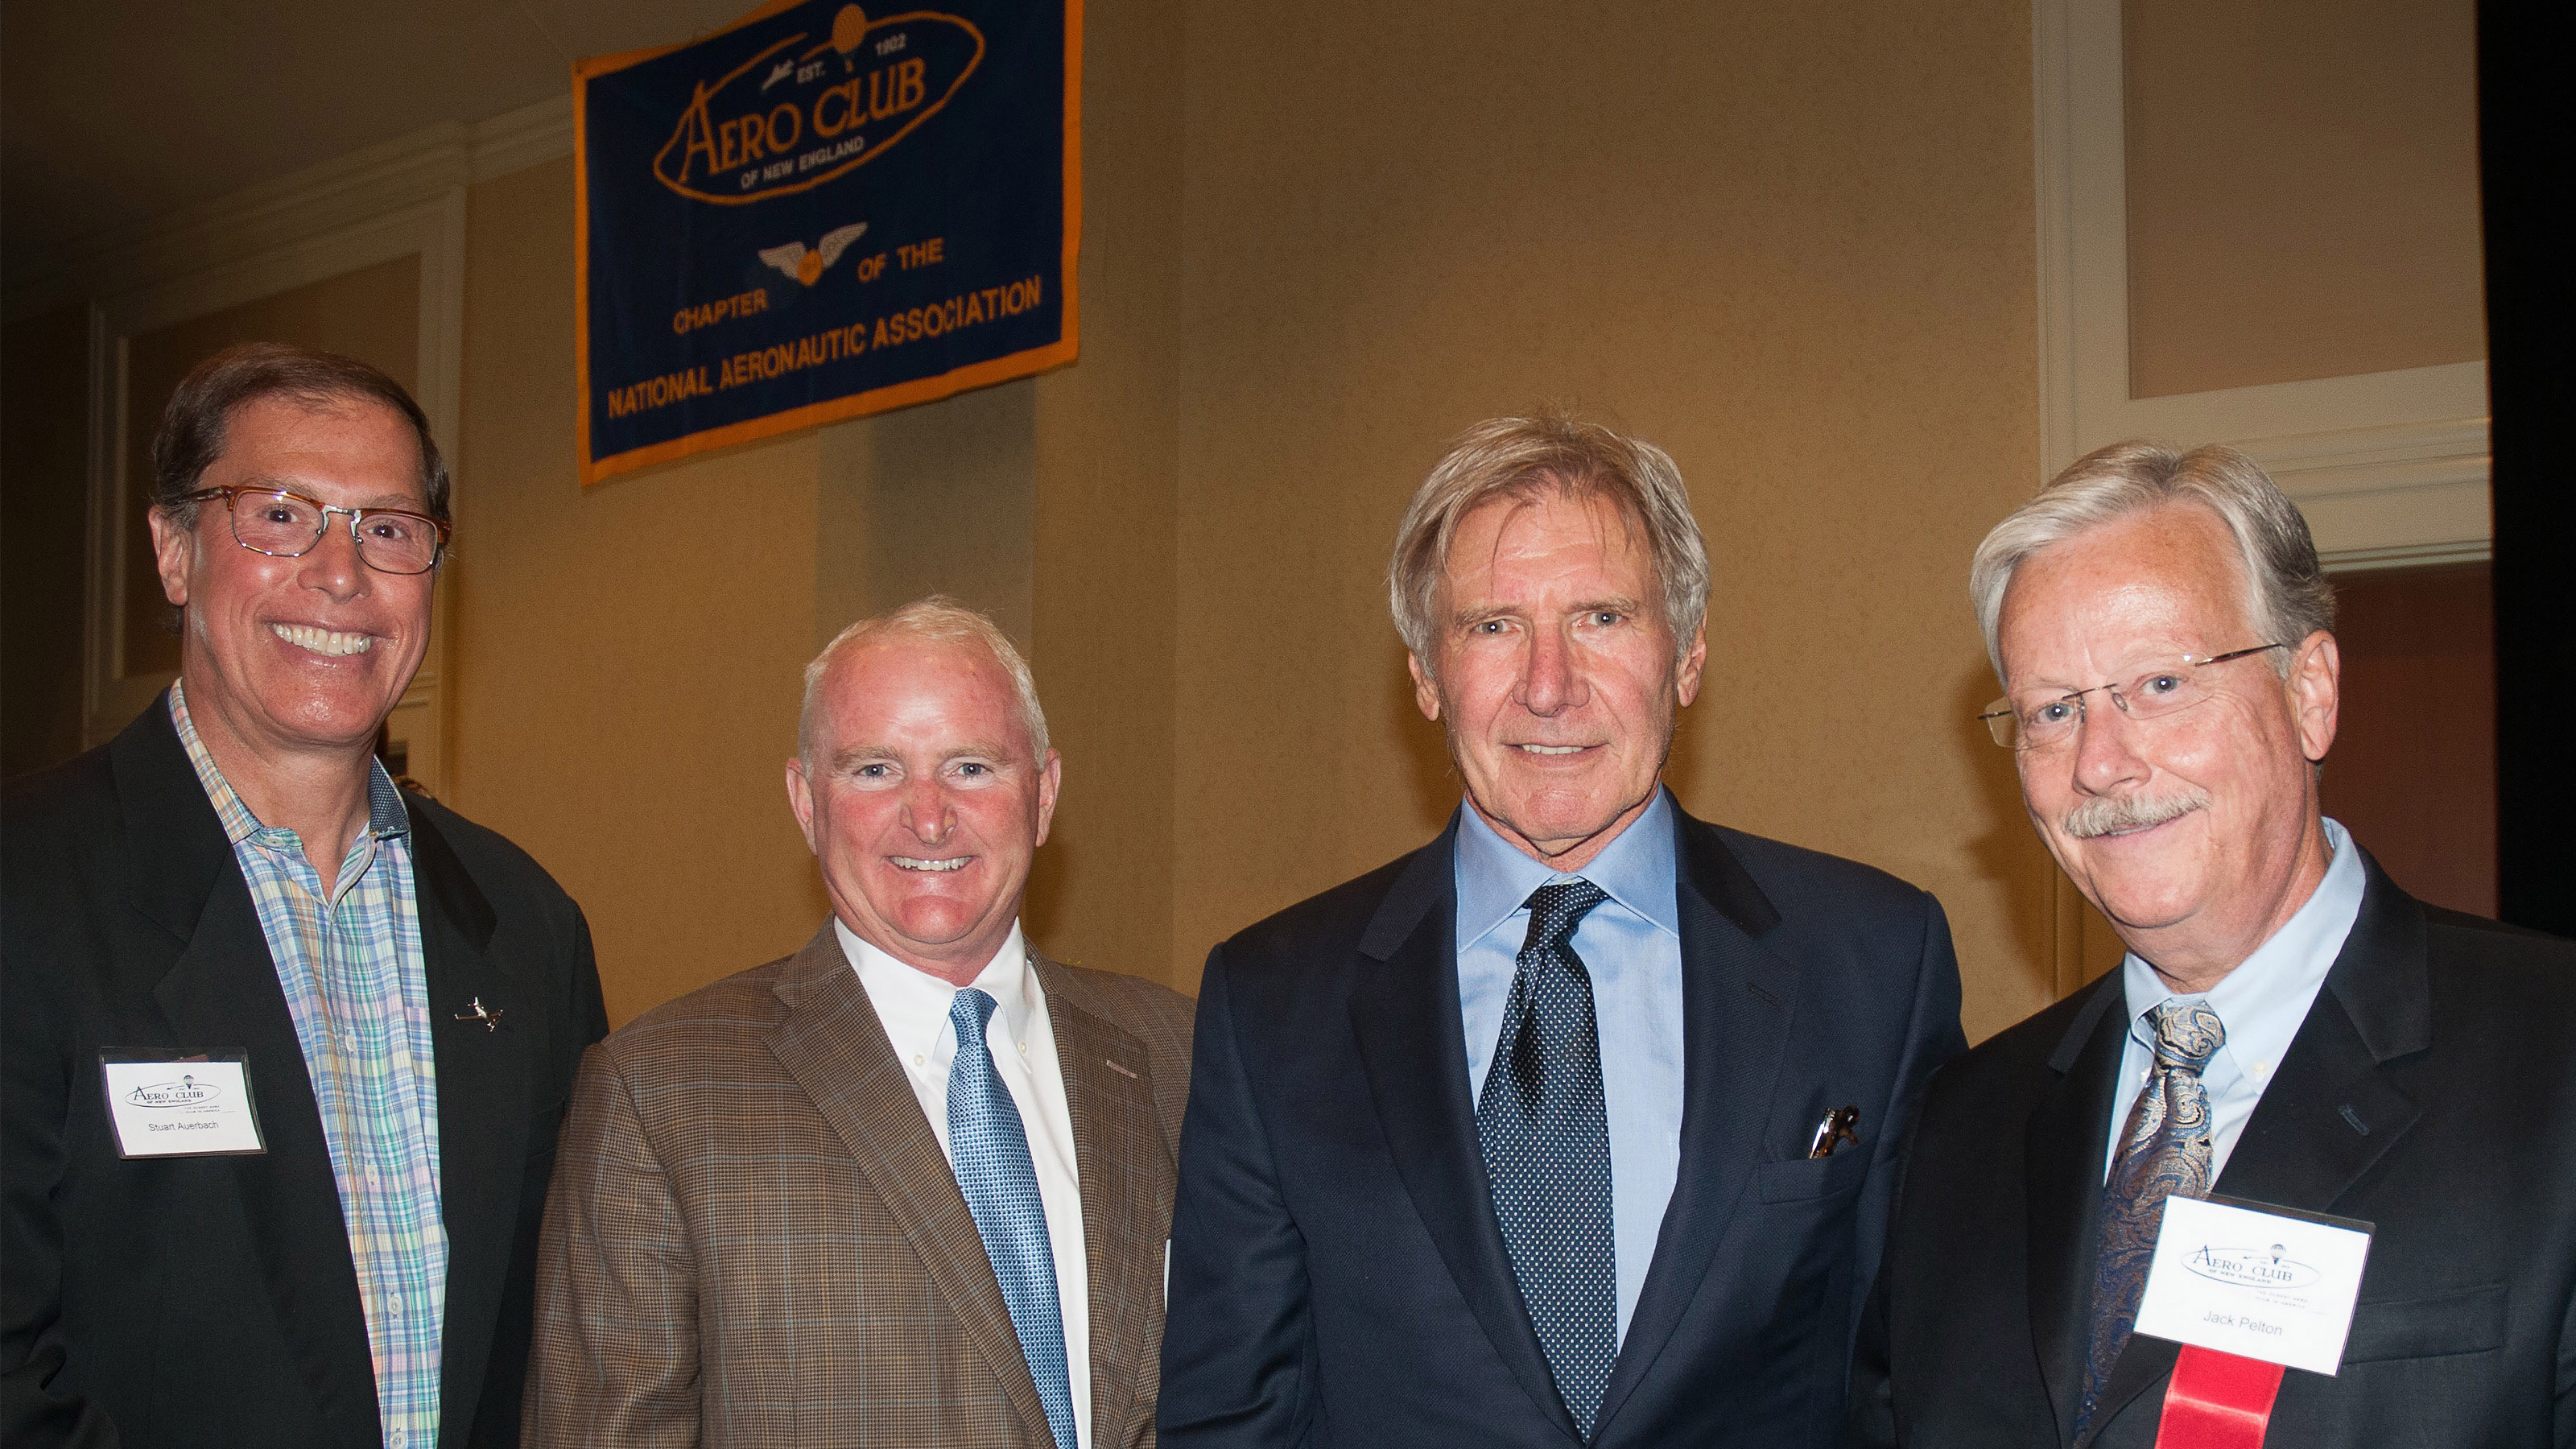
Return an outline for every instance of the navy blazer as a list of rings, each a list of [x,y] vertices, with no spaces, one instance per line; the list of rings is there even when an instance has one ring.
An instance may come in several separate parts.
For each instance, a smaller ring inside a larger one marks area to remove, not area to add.
[[[2533,1449],[2576,1443],[2576,986],[2576,944],[2425,906],[2398,888],[2364,852],[2367,886],[2356,922],[2212,1190],[2221,1195],[2371,1221],[2376,1229],[2339,1375],[2287,1372],[2264,1442],[2273,1449],[2440,1445]],[[2117,971],[1981,1045],[1931,1084],[1902,1181],[1884,1274],[1855,1363],[1853,1443],[1952,1449],[2070,1445],[2083,1374],[2115,1080],[2128,1025]],[[2089,1442],[2146,1449],[2154,1442],[2177,1345],[2142,1335],[2130,1339],[2103,1390]]]
[[[1168,1446],[1331,1444],[1564,1446],[1581,1442],[1551,1379],[1505,1256],[1475,1132],[1455,975],[1454,822],[1429,846],[1247,929],[1210,953],[1200,1000],[1192,1088],[1182,1135],[1160,1411]],[[1865,866],[1705,824],[1675,809],[1685,1002],[1685,1079],[1678,1180],[1596,1424],[1595,1445],[1823,1445],[1838,1434],[1852,1329],[1877,1266],[1896,1143],[1922,1082],[1961,1049],[1958,978],[1944,913],[1929,894]],[[1809,1161],[1809,1141],[1821,1116],[1849,1104],[1860,1108],[1859,1145]]]
[[[382,1438],[364,1313],[323,1130],[294,1025],[244,876],[170,721],[165,694],[104,748],[11,784],[0,812],[1,1169],[7,1177],[0,1250],[0,1439],[10,1444],[375,1446]],[[441,1445],[514,1445],[529,1338],[536,1242],[562,1111],[582,1050],[605,1033],[600,987],[582,914],[544,871],[505,840],[417,794],[406,796],[438,1094],[442,1207],[450,1245],[440,1396]],[[101,1087],[99,1052],[108,1048],[246,1053],[266,1152],[240,1156],[120,1160]],[[474,999],[502,1014],[496,1028],[453,1018]]]

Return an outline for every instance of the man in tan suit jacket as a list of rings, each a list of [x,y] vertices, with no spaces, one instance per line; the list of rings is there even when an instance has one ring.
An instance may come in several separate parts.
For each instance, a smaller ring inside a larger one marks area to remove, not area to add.
[[[1188,1077],[1191,1005],[1174,991],[1131,977],[1061,965],[1024,945],[1016,918],[1032,855],[1045,836],[1061,774],[1024,661],[990,621],[940,598],[852,626],[809,667],[798,757],[787,766],[790,801],[825,874],[836,917],[795,955],[735,975],[643,1015],[589,1052],[570,1106],[543,1234],[524,1436],[530,1445],[1151,1446],[1178,1132]]]

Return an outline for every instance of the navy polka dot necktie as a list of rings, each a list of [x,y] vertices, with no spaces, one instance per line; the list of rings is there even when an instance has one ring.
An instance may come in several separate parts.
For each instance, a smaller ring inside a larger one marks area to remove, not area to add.
[[[953,1172],[978,1228],[1059,1449],[1076,1449],[1077,1427],[1072,1405],[1068,1360],[1049,1232],[1024,1124],[992,1061],[985,1034],[998,1003],[982,990],[967,987],[955,994],[950,1014],[958,1039],[946,1096]]]
[[[1529,897],[1530,925],[1514,978],[1495,1055],[1476,1107],[1477,1129],[1501,1233],[1526,1307],[1558,1390],[1582,1437],[1591,1438],[1618,1347],[1612,1175],[1592,984],[1570,942],[1583,916],[1608,896],[1588,880],[1543,885]]]

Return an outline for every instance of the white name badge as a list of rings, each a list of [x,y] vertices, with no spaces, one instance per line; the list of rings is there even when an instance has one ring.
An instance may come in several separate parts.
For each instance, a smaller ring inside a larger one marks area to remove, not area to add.
[[[2135,1326],[2139,1333],[2331,1376],[2339,1369],[2371,1240],[2370,1224],[2289,1214],[2223,1199],[2201,1200],[2169,1197]]]
[[[244,1057],[223,1059],[130,1061],[102,1058],[104,1089],[121,1156],[127,1158],[264,1153]]]

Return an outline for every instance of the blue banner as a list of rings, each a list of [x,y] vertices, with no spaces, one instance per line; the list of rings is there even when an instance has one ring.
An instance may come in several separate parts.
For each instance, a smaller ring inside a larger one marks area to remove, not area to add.
[[[1032,4],[928,0],[933,7],[876,15],[843,0],[785,0],[687,45],[582,61],[575,68],[581,466],[584,483],[686,454],[947,395],[1070,362],[1076,351],[1075,264],[1079,225],[1079,0]]]

